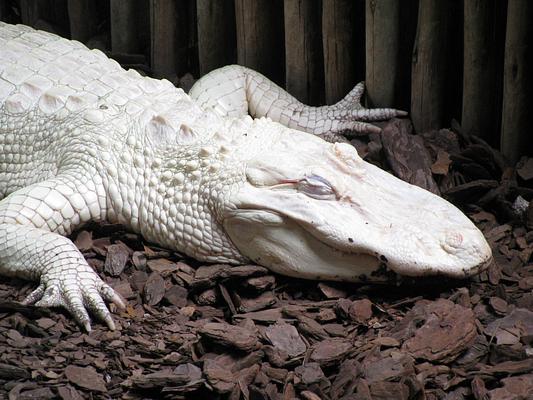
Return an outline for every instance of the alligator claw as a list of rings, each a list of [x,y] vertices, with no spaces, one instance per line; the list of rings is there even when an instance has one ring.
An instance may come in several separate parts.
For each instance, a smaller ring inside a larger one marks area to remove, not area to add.
[[[99,320],[104,322],[113,331],[116,327],[105,301],[113,303],[121,309],[125,309],[125,304],[121,297],[108,285],[87,265],[74,268],[63,271],[50,271],[42,275],[40,285],[23,300],[23,304],[33,304],[40,307],[64,307],[87,332],[91,332],[91,321],[89,312]]]

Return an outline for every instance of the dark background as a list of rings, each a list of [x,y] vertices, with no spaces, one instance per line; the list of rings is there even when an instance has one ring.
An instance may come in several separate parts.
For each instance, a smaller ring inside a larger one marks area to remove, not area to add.
[[[512,162],[517,161],[521,155],[533,155],[532,121],[533,69],[533,1],[527,0],[180,0],[0,0],[0,20],[29,25],[75,39],[102,50],[126,67],[134,67],[152,76],[167,78],[187,89],[195,78],[226,64],[237,63],[254,68],[286,88],[301,101],[315,105],[337,102],[359,81],[366,80],[369,106],[391,106],[409,111],[417,133],[450,126],[454,118],[466,133],[476,134],[501,151]]]

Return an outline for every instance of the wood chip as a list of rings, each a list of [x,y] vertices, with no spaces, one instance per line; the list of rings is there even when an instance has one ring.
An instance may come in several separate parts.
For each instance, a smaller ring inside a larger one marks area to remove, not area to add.
[[[413,135],[411,122],[407,119],[392,119],[384,128],[381,136],[383,145],[383,149],[387,159],[396,176],[410,183],[440,195],[440,191],[432,175],[431,169],[432,161],[430,154],[424,145],[423,140],[420,136]]]
[[[152,306],[157,304],[163,299],[165,292],[165,282],[159,273],[153,271],[149,276],[144,287],[143,293],[146,304]]]
[[[249,352],[260,346],[256,336],[251,332],[244,328],[224,323],[206,323],[198,332],[201,336],[208,340],[216,343],[221,346],[234,348],[238,350]]]
[[[434,302],[427,302],[423,301],[417,302],[412,311],[408,312],[404,318],[394,330],[392,336],[398,339],[407,336],[407,340],[403,343],[402,348],[414,357],[432,361],[450,362],[473,343],[477,335],[477,329],[475,323],[475,318],[472,310],[453,303],[445,299],[439,299]]]
[[[125,245],[121,244],[111,244],[107,250],[107,254],[104,266],[105,271],[112,276],[120,276],[124,269],[129,258],[129,251]]]
[[[194,279],[191,283],[191,287],[194,289],[205,289],[216,285],[219,281],[228,279],[243,278],[247,278],[261,275],[265,275],[269,272],[266,268],[255,265],[232,266],[225,264],[215,264],[217,265],[202,266],[197,269],[195,274]]]
[[[183,307],[187,305],[187,298],[188,294],[188,290],[179,285],[174,285],[165,291],[164,298],[167,301],[171,304],[178,307]]]
[[[68,365],[65,370],[65,375],[68,381],[84,389],[105,393],[107,390],[106,386],[101,374],[97,373],[95,369],[89,366],[85,367],[81,367],[73,365]]]
[[[300,355],[306,351],[306,346],[294,326],[284,323],[278,323],[271,325],[265,330],[266,337],[273,346],[278,349],[287,353],[291,357],[295,357]]]

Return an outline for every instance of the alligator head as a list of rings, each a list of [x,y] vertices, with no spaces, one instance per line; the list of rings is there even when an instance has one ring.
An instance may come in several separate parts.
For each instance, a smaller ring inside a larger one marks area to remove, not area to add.
[[[304,278],[352,281],[386,281],[389,271],[406,276],[441,275],[462,278],[478,273],[486,268],[492,260],[491,250],[482,233],[460,210],[445,200],[423,189],[405,182],[361,159],[353,146],[344,143],[330,144],[310,134],[284,129],[283,135],[274,138],[250,159],[245,166],[246,181],[231,198],[232,207],[224,214],[223,225],[232,242],[244,256],[281,274]]]

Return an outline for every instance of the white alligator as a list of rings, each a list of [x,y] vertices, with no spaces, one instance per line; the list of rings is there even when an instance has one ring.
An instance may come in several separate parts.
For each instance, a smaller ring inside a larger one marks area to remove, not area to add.
[[[167,81],[148,78],[124,69],[97,50],[89,50],[82,44],[24,26],[0,23],[0,274],[41,281],[24,303],[65,307],[86,330],[90,330],[90,313],[115,328],[106,301],[125,306],[119,295],[96,274],[67,235],[87,221],[117,221],[151,241],[203,261],[238,264],[253,261],[279,273],[302,278],[371,282],[387,279],[387,271],[410,276],[439,274],[463,278],[485,269],[492,259],[491,251],[482,234],[462,212],[438,196],[404,182],[361,159],[353,147],[345,143],[330,143],[301,129],[321,135],[344,130],[377,131],[368,121],[405,114],[391,109],[367,110],[359,105],[363,85],[358,85],[345,99],[332,107],[306,107],[257,72],[238,66],[229,66],[206,76],[190,92],[197,102]],[[269,117],[253,119],[248,114]]]

